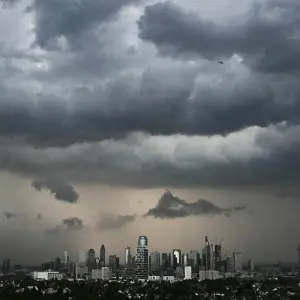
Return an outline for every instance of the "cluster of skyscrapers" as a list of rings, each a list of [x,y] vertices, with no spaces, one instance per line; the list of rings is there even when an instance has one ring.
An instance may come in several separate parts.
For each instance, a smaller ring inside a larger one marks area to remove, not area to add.
[[[242,254],[234,251],[231,257],[227,257],[222,252],[221,242],[214,245],[209,243],[207,235],[205,238],[205,243],[202,251],[193,250],[188,253],[182,253],[181,249],[173,249],[171,253],[160,253],[156,251],[149,253],[148,246],[148,240],[146,236],[140,236],[134,254],[129,246],[125,248],[125,253],[124,264],[120,265],[119,257],[111,254],[108,258],[108,264],[105,259],[106,255],[105,245],[102,245],[98,257],[94,249],[80,252],[76,264],[75,269],[76,277],[82,277],[88,274],[95,279],[98,277],[103,279],[104,273],[109,277],[119,274],[131,276],[137,279],[148,279],[149,276],[170,276],[183,277],[185,272],[186,267],[189,267],[190,272],[198,275],[200,271],[217,271],[221,273],[232,272],[238,272],[242,271]]]

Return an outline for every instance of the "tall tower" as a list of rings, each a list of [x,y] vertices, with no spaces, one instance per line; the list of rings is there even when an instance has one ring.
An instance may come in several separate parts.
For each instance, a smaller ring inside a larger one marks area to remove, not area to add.
[[[64,267],[67,267],[68,261],[68,252],[66,251],[64,251]]]
[[[105,251],[105,247],[102,243],[100,250],[100,257],[99,262],[100,268],[105,267],[105,254],[106,256]]]
[[[138,245],[136,249],[135,262],[135,275],[136,279],[138,279],[147,280],[149,275],[149,265],[148,246],[148,240],[146,236],[140,236],[138,240]]]

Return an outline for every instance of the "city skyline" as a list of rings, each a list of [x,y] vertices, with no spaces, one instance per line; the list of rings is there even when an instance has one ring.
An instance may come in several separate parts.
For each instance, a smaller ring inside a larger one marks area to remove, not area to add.
[[[137,236],[146,235],[149,240],[149,251],[201,249],[204,235],[212,240],[223,238],[227,252],[238,251],[257,262],[297,261],[296,249],[300,239],[299,213],[300,143],[299,33],[300,19],[300,0],[170,0],[134,0],[100,1],[80,0],[36,0],[0,1],[0,238],[1,242],[0,258],[10,257],[12,262],[27,264],[44,261],[65,251],[72,257],[84,246],[99,253],[101,245],[105,244],[106,252],[123,257],[125,246],[135,247]]]

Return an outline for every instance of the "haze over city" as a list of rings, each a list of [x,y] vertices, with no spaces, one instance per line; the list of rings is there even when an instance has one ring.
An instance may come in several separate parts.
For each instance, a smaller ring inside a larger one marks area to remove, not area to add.
[[[205,235],[213,242],[222,238],[225,250],[242,252],[245,259],[251,258],[258,262],[297,262],[296,248],[300,239],[299,207],[300,143],[300,74],[299,53],[300,0],[172,0],[168,1],[150,0],[1,0],[0,5],[0,234],[1,244],[0,257],[9,257],[14,263],[37,264],[62,254],[66,250],[74,259],[80,249],[98,248],[104,243],[108,253],[116,254],[123,260],[125,246],[136,247],[138,235],[147,235],[150,251],[170,252],[173,248],[186,251],[203,249]]]

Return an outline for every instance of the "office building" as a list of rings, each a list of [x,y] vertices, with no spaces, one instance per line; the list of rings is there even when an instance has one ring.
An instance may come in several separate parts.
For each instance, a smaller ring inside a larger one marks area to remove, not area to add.
[[[219,244],[215,245],[214,258],[214,270],[216,270],[220,271],[222,257],[221,256],[221,245],[217,245]]]
[[[102,243],[100,250],[99,263],[99,267],[101,268],[105,266],[105,257],[106,253],[105,251],[105,247]]]
[[[56,271],[45,271],[41,272],[35,271],[31,273],[32,277],[36,280],[61,280],[62,278],[62,274]]]
[[[2,272],[3,274],[7,274],[10,273],[10,259],[6,258],[7,259],[3,259]]]
[[[113,274],[115,274],[118,267],[118,259],[116,255],[110,255],[109,258],[109,266],[111,269]]]
[[[250,272],[254,271],[255,267],[254,265],[254,261],[251,259],[249,260],[248,261],[248,269]]]
[[[148,240],[146,236],[140,236],[138,240],[138,245],[136,249],[135,262],[135,277],[140,280],[147,280],[149,275],[149,266],[148,247]]]
[[[125,267],[130,270],[132,265],[132,260],[131,251],[130,247],[126,247],[125,250]]]
[[[188,266],[188,262],[189,256],[187,253],[184,253],[182,256],[182,263],[183,267]]]
[[[159,271],[160,267],[160,253],[156,251],[150,254],[151,264],[150,263],[151,267],[151,271],[152,273],[155,272]]]
[[[95,250],[93,249],[89,249],[88,253],[87,262],[88,273],[90,274],[92,273],[92,269],[96,269],[96,263]]]
[[[181,250],[179,249],[173,249],[172,254],[172,266],[175,270],[177,266],[181,266],[182,264],[182,259]]]
[[[112,277],[112,273],[111,269],[107,267],[103,267],[102,269],[101,267],[101,278],[103,281],[107,281],[111,279]]]
[[[54,269],[55,271],[59,271],[61,267],[61,259],[58,257],[56,257],[54,261]]]
[[[66,268],[67,267],[69,263],[69,259],[68,252],[66,251],[64,251],[64,255],[63,259],[64,267]]]

